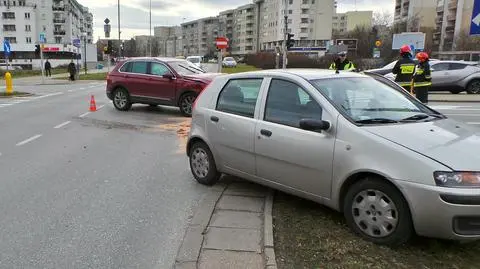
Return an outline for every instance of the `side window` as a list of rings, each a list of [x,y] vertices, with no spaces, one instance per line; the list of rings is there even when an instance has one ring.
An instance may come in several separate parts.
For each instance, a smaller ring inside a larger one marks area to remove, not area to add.
[[[460,70],[465,68],[466,66],[465,64],[457,63],[450,63],[449,66],[449,70]]]
[[[147,74],[147,62],[132,62],[132,66],[131,71],[132,73],[143,74]]]
[[[150,68],[150,72],[149,74],[153,75],[162,76],[168,73],[170,73],[170,70],[164,65],[160,63],[152,62]]]
[[[278,79],[272,79],[268,92],[266,103],[264,120],[270,122],[276,123],[298,128],[300,120],[308,118],[311,119],[321,120],[322,116],[322,110],[319,104],[303,89],[295,83]]]
[[[263,79],[231,79],[222,90],[219,95],[216,110],[224,112],[229,113],[246,117],[253,118],[256,104],[258,96],[261,86]]]
[[[449,64],[447,63],[439,63],[437,64],[431,65],[432,71],[444,71],[448,70]]]
[[[132,62],[127,62],[127,63],[123,65],[120,69],[121,72],[131,72],[131,70]]]

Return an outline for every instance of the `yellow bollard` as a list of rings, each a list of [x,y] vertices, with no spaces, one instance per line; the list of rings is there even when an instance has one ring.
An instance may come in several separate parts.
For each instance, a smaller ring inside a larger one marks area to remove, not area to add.
[[[13,88],[12,77],[10,73],[11,72],[6,72],[5,75],[6,89],[6,93],[7,95],[12,94],[13,94]]]

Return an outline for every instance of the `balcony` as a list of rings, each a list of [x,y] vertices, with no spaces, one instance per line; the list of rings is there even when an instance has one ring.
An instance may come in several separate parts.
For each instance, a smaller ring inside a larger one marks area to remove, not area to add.
[[[53,19],[53,23],[59,24],[67,22],[66,21],[66,19],[58,18],[57,19]]]
[[[65,5],[53,5],[52,8],[53,11],[65,11]]]
[[[445,29],[446,32],[453,32],[455,27],[453,26],[447,26]]]
[[[439,16],[441,17],[437,17],[435,20],[436,25],[437,24],[441,24],[443,21],[443,16]]]
[[[452,10],[457,9],[457,2],[455,1],[456,2],[452,2],[448,4],[448,9]]]
[[[66,31],[64,30],[54,30],[54,35],[65,35],[66,33]]]
[[[456,15],[452,14],[453,15],[447,15],[447,21],[455,21],[456,19]]]
[[[443,13],[444,11],[444,7],[443,6],[439,6],[436,8],[436,12],[439,13]]]

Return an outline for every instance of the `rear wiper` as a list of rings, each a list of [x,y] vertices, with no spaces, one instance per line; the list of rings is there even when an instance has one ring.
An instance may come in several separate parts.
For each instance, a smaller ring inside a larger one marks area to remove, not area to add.
[[[398,121],[392,119],[384,118],[373,118],[369,119],[359,120],[355,121],[356,123],[365,124],[374,124],[391,123],[398,123]]]

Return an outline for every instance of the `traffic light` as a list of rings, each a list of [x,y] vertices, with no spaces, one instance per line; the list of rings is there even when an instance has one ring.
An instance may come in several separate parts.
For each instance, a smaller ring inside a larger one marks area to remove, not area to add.
[[[40,54],[40,46],[41,45],[37,44],[35,46],[35,54],[38,55]]]
[[[293,38],[294,34],[287,33],[287,44],[286,42],[287,49],[289,49],[293,47],[295,43],[295,40]]]
[[[112,52],[113,47],[112,40],[108,40],[107,43],[106,49],[104,49],[106,55],[107,54],[111,54]]]

